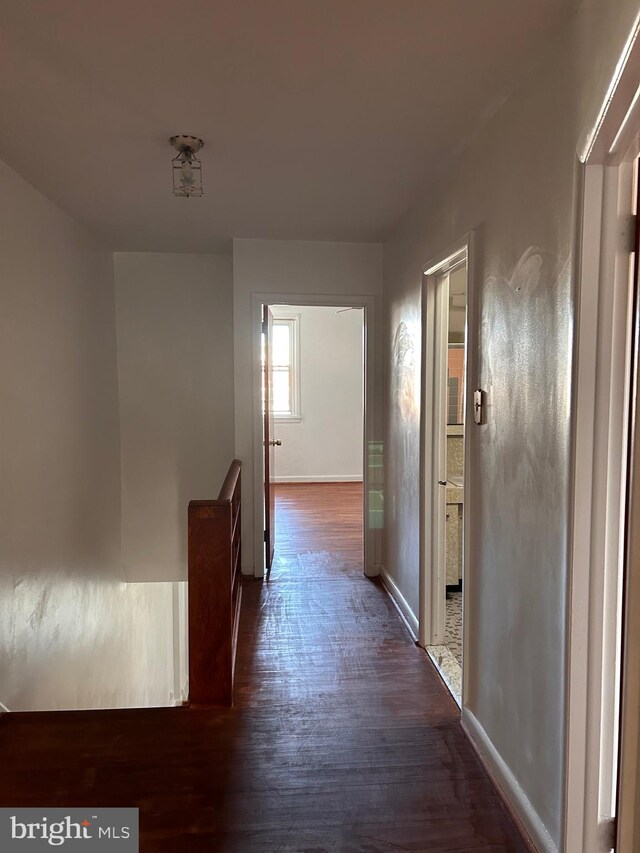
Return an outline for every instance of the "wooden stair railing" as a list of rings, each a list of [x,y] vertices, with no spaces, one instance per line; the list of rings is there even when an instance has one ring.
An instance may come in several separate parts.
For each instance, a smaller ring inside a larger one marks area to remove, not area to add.
[[[241,564],[240,551],[241,461],[233,460],[217,500],[192,500],[188,507],[188,598],[189,620],[189,705],[231,705],[233,700],[233,679],[242,589],[240,581]]]

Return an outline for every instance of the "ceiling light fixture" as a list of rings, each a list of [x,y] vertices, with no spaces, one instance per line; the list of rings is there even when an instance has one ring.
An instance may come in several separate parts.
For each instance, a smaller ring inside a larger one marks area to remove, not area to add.
[[[194,136],[183,134],[170,137],[170,144],[180,153],[172,160],[173,192],[176,197],[199,197],[203,196],[202,173],[202,164],[195,155],[204,145],[203,140]]]

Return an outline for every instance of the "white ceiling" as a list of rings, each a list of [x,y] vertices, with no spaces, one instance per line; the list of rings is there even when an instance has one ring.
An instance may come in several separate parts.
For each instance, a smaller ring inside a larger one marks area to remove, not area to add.
[[[173,0],[0,0],[0,157],[74,218],[94,229],[113,249],[148,251],[219,251],[234,237],[363,241],[377,241],[427,189],[472,133],[501,104],[576,2],[572,0]],[[202,154],[205,196],[198,200],[172,197],[168,136],[188,132],[206,140]]]

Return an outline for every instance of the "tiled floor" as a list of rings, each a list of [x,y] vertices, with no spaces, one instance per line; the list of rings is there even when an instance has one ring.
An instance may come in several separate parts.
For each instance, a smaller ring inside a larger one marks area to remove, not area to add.
[[[448,592],[446,602],[446,612],[445,645],[451,652],[462,668],[462,592]]]
[[[426,649],[436,668],[458,704],[461,705],[462,693],[462,592],[447,593],[446,606],[445,637],[443,645],[428,645]]]

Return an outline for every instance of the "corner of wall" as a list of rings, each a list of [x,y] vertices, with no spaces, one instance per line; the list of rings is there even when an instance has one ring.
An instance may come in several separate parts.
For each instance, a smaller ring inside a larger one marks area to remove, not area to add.
[[[419,631],[419,623],[417,618],[406,599],[393,579],[382,564],[379,565],[379,575],[383,585],[392,602],[396,608],[401,618],[415,642],[417,642]]]
[[[479,758],[492,781],[499,791],[512,818],[531,846],[532,853],[559,853],[559,848],[551,837],[546,827],[513,774],[493,744],[482,725],[468,708],[464,707],[462,711],[461,724]]]

